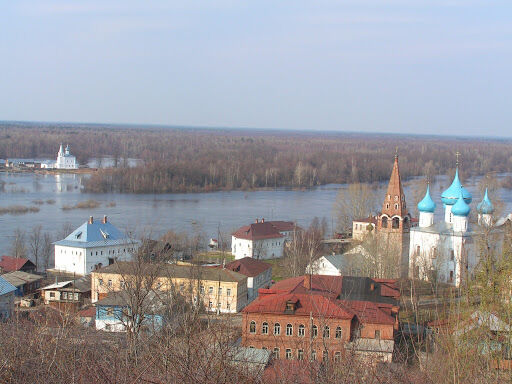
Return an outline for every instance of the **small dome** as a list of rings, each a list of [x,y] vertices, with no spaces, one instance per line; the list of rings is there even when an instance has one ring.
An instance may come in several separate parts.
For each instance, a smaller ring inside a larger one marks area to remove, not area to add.
[[[483,200],[478,204],[477,209],[479,213],[484,214],[491,214],[494,212],[494,208],[488,196],[488,192],[487,187],[485,193]]]
[[[463,198],[466,203],[470,204],[472,200],[472,196],[462,185],[460,181],[458,171],[458,166],[452,183],[449,188],[444,191],[441,196],[443,203],[447,205],[453,205],[458,201],[460,191],[462,191]]]
[[[436,204],[435,203],[430,196],[429,185],[427,185],[427,188],[426,193],[423,199],[419,202],[417,206],[419,211],[421,212],[425,212],[432,213],[434,212],[436,208]]]
[[[459,195],[458,199],[451,209],[452,214],[456,216],[459,216],[466,217],[469,215],[470,211],[470,207],[466,202],[463,196],[463,192],[462,187],[459,191]]]

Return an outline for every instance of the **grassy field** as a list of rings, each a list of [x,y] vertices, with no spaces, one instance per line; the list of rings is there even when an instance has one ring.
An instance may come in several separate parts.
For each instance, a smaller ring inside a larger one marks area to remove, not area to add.
[[[283,259],[268,259],[270,260],[265,260],[263,261],[272,265],[272,279],[276,282],[288,277],[284,266],[283,263]]]
[[[198,260],[207,262],[211,262],[221,264],[225,259],[226,263],[235,260],[234,256],[229,252],[213,251],[211,252],[205,252],[199,253],[195,258],[194,256],[194,260]]]

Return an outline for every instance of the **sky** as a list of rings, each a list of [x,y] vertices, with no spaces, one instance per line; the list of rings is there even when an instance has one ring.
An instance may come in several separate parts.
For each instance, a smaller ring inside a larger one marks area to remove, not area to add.
[[[278,1],[274,0],[146,1],[77,0],[49,1],[0,0],[0,120],[150,124],[316,130],[493,136],[512,137],[512,2],[484,0],[416,0]]]

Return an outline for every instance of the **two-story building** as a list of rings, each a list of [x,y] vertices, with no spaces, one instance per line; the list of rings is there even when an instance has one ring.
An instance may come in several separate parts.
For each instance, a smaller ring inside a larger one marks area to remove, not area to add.
[[[253,301],[258,295],[258,290],[261,288],[269,288],[272,282],[272,265],[249,257],[245,257],[226,264],[224,268],[241,274],[247,277],[248,297],[248,302]]]
[[[398,328],[399,294],[394,281],[352,277],[308,275],[284,280],[267,289],[261,289],[258,298],[243,310],[242,346],[272,350],[275,359],[288,359],[320,361],[340,361],[347,350],[378,361],[391,361],[394,344],[394,335]]]
[[[62,311],[74,312],[76,311],[90,300],[91,288],[91,281],[90,274],[77,279],[58,282],[41,288],[41,295],[46,305],[52,306]]]
[[[246,307],[248,294],[247,285],[247,277],[239,273],[226,269],[192,265],[160,264],[145,264],[142,268],[138,263],[130,262],[118,262],[91,273],[92,303],[107,297],[109,293],[129,289],[133,286],[135,279],[144,279],[146,285],[151,285],[153,289],[158,289],[164,291],[173,289],[187,298],[190,302],[195,304],[202,303],[208,311],[223,313],[235,313]]]
[[[266,221],[263,217],[260,222],[258,218],[256,222],[240,228],[232,234],[232,253],[237,260],[245,257],[249,257],[257,259],[269,259],[282,257],[286,243],[292,239],[295,231],[300,230],[293,222],[285,221]]]
[[[55,242],[55,270],[58,272],[64,272],[70,274],[85,275],[96,269],[112,264],[118,260],[129,260],[132,254],[136,252],[139,244],[140,243],[121,231],[108,221],[105,215],[101,221],[95,221],[91,215],[89,220],[76,229],[69,235],[65,239]]]

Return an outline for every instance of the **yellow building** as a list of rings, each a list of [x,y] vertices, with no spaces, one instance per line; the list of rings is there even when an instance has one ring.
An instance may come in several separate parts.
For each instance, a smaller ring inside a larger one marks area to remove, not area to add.
[[[91,298],[93,303],[105,297],[110,293],[126,289],[131,290],[139,288],[144,289],[152,289],[164,291],[175,290],[195,303],[202,301],[206,309],[226,313],[235,313],[246,307],[248,298],[247,277],[239,273],[227,269],[190,265],[158,264],[144,264],[133,262],[118,262],[91,273]]]

